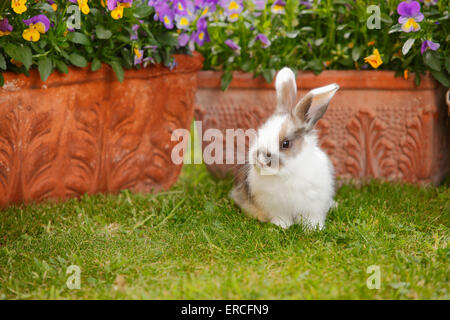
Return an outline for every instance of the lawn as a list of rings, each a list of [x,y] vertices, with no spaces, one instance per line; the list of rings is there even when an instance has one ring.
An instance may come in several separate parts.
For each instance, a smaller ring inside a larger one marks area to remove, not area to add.
[[[449,235],[450,193],[448,181],[438,189],[373,182],[360,188],[345,185],[337,193],[338,207],[330,212],[325,229],[319,232],[307,232],[297,225],[286,230],[248,218],[226,197],[232,185],[231,180],[214,181],[203,165],[186,165],[178,183],[168,191],[154,195],[134,195],[125,191],[116,196],[87,196],[61,204],[50,203],[10,208],[0,212],[0,298],[13,299],[147,298],[154,299],[309,299],[321,298],[342,299],[449,299]],[[65,273],[69,265],[78,265],[82,271],[80,289],[71,290],[65,285],[69,275]],[[369,290],[366,284],[368,266],[380,266],[381,288]]]

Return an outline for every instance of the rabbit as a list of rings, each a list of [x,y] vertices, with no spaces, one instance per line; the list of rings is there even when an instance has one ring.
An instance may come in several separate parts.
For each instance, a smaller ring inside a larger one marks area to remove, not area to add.
[[[285,229],[294,224],[302,224],[308,229],[324,228],[327,213],[334,204],[334,169],[330,160],[324,151],[319,148],[317,135],[314,129],[315,124],[324,114],[331,99],[339,88],[338,84],[332,84],[312,90],[307,94],[296,104],[297,88],[293,71],[285,66],[277,75],[275,83],[277,103],[276,111],[257,131],[257,136],[250,146],[248,154],[248,162],[240,167],[230,194],[235,203],[249,215],[263,222],[270,222]]]

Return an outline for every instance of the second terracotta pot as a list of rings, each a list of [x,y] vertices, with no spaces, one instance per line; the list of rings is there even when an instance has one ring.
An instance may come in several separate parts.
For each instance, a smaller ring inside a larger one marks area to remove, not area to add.
[[[407,81],[394,76],[394,72],[384,71],[326,71],[317,76],[309,72],[299,73],[297,81],[299,91],[298,99],[311,89],[333,83],[339,84],[340,88],[330,105],[323,119],[319,121],[317,126],[319,133],[321,146],[331,158],[338,176],[345,179],[363,180],[374,178],[417,183],[439,183],[450,169],[449,158],[449,142],[450,130],[445,101],[444,89],[429,76],[423,77],[421,85],[416,88],[413,78]],[[268,84],[261,78],[254,79],[251,74],[235,72],[229,88],[225,93],[220,90],[221,72],[203,71],[199,73],[199,88],[197,94],[196,119],[202,121],[203,132],[210,128],[217,128],[225,135],[225,129],[250,128],[258,128],[274,111],[276,102],[273,84]],[[237,166],[222,164],[209,164],[208,169],[218,176],[223,176],[234,171]],[[210,142],[204,142],[203,147],[207,146]]]

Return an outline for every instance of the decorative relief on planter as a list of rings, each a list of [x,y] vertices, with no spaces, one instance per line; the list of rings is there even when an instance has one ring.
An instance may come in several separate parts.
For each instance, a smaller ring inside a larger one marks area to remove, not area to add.
[[[385,137],[385,130],[387,125],[377,118],[374,110],[366,108],[361,108],[355,117],[348,122],[346,128],[349,134],[344,145],[348,155],[345,164],[348,171],[353,177],[361,178],[368,177],[380,178],[381,177],[389,178],[394,174],[396,163],[391,157],[391,153],[393,146]]]
[[[437,113],[430,110],[423,109],[418,112],[418,114],[407,120],[406,127],[406,134],[401,142],[401,146],[403,153],[399,159],[399,168],[406,180],[412,182],[420,182],[427,179],[432,173],[435,151],[433,148],[435,144],[434,129],[437,118]]]
[[[395,77],[393,72],[383,71],[324,71],[318,77],[308,72],[299,74],[297,80],[299,98],[311,89],[332,83],[338,83],[341,87],[333,99],[324,117],[318,122],[317,127],[321,147],[328,153],[335,168],[336,175],[342,178],[361,180],[375,178],[420,183],[439,183],[450,170],[449,151],[450,129],[443,89],[429,76],[423,77],[421,85],[416,87],[413,79],[407,81]],[[229,89],[225,93],[220,90],[220,73],[204,71],[199,73],[199,89],[197,93],[196,120],[203,120],[203,131],[212,128],[220,129],[225,137],[226,128],[256,128],[261,124],[273,113],[275,106],[275,94],[272,84],[268,84],[261,78],[253,79],[252,74],[234,73]],[[235,170],[235,166],[212,164],[207,166],[210,171],[221,177]]]
[[[135,192],[149,192],[169,188],[177,179],[182,166],[171,163],[171,148],[179,142],[171,141],[171,132],[177,128],[189,128],[193,117],[197,71],[201,66],[200,56],[190,57],[178,56],[178,69],[170,71],[160,66],[144,69],[126,71],[125,81],[121,84],[115,80],[112,70],[106,66],[94,73],[81,69],[71,69],[69,75],[52,74],[43,87],[37,72],[31,71],[31,78],[6,73],[6,88],[0,89],[0,207],[13,203],[40,201],[47,198],[63,199],[89,194],[109,192],[114,193],[122,189],[129,189]],[[10,91],[8,85],[16,80],[19,76],[21,85]]]

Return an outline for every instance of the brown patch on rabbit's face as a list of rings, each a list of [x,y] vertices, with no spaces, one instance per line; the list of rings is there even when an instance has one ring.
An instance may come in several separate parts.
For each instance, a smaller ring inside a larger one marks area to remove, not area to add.
[[[303,141],[304,136],[306,131],[302,123],[296,119],[291,115],[283,124],[279,136],[280,149],[280,154],[283,154],[287,157],[293,157],[300,153],[302,147]]]

